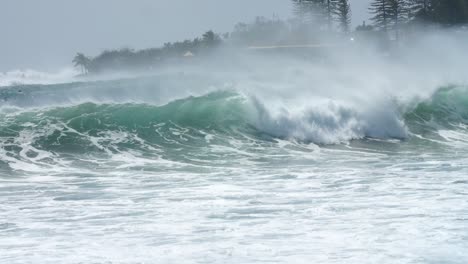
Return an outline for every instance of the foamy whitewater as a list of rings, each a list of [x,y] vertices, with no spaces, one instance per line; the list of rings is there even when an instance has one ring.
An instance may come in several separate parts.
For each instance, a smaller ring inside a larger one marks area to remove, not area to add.
[[[302,61],[249,62],[234,61],[232,68],[204,70],[182,69],[137,77],[112,80],[88,81],[77,78],[66,81],[7,83],[0,91],[0,263],[468,263],[468,87],[464,79],[466,68],[458,67],[462,60],[448,57],[449,64],[418,67],[413,59],[401,63],[372,61],[367,64],[359,64],[357,59],[337,64],[326,62],[315,64]]]

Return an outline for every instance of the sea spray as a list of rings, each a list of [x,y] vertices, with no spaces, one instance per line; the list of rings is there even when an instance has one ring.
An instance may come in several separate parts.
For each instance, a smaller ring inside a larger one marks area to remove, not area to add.
[[[296,111],[289,111],[284,108],[273,108],[259,98],[230,90],[214,92],[198,97],[189,97],[173,101],[161,106],[146,104],[102,104],[88,103],[71,106],[3,111],[0,115],[0,141],[2,152],[2,160],[15,169],[24,168],[25,164],[47,167],[53,166],[54,162],[62,163],[75,155],[88,155],[95,156],[128,153],[139,156],[158,156],[172,161],[179,158],[172,152],[181,150],[198,155],[196,148],[209,148],[213,145],[228,147],[232,139],[246,145],[251,140],[262,144],[279,139],[320,144],[339,144],[361,139],[402,140],[427,136],[429,130],[432,139],[444,140],[438,134],[438,130],[450,130],[459,131],[461,123],[467,125],[466,100],[468,93],[467,89],[462,87],[440,88],[429,100],[421,102],[413,109],[405,113],[399,113],[396,105],[390,102],[377,104],[372,108],[355,108],[342,102],[328,100],[315,102],[306,108],[290,107]]]

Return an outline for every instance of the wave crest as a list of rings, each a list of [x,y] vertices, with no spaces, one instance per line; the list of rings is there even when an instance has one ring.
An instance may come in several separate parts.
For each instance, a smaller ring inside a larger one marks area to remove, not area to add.
[[[87,103],[74,106],[19,112],[1,112],[0,133],[1,145],[4,150],[5,146],[22,145],[27,142],[37,149],[76,150],[102,149],[95,143],[104,138],[112,144],[112,136],[123,132],[127,138],[136,137],[159,145],[166,141],[178,141],[182,134],[176,131],[190,131],[193,140],[199,139],[204,143],[206,134],[214,133],[232,136],[237,133],[248,134],[252,137],[261,139],[263,134],[273,138],[283,138],[320,144],[334,144],[356,139],[370,138],[389,139],[403,139],[408,137],[409,131],[414,133],[419,129],[434,129],[429,125],[435,123],[446,128],[451,124],[468,123],[468,91],[464,88],[444,88],[435,93],[433,97],[416,105],[413,110],[403,113],[399,113],[395,104],[389,102],[385,104],[379,103],[370,108],[358,108],[335,101],[317,102],[313,105],[289,110],[285,108],[268,106],[258,98],[241,94],[233,91],[220,91],[197,97],[191,97],[173,101],[161,107],[147,104],[103,104]]]

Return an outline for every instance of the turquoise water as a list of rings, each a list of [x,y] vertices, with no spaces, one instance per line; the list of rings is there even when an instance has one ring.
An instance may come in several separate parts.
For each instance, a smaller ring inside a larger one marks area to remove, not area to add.
[[[249,91],[238,86],[195,76],[174,75],[123,80],[47,85],[12,86],[1,88],[0,137],[0,263],[11,263],[318,263],[467,263],[468,253],[468,90],[465,86],[446,86],[408,103],[394,98],[372,109],[340,100],[316,101],[304,106],[301,100],[289,100],[278,108],[270,93]]]

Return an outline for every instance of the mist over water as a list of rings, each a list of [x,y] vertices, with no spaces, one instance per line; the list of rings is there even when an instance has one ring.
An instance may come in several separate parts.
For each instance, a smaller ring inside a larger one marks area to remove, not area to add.
[[[290,48],[254,49],[225,46],[208,56],[187,64],[168,63],[160,70],[113,72],[102,75],[77,76],[73,70],[50,73],[14,71],[0,75],[0,217],[0,262],[15,263],[147,263],[247,263],[268,262],[291,263],[465,263],[468,259],[468,201],[466,192],[468,165],[468,91],[466,69],[466,32],[462,30],[424,30],[413,33],[414,40],[394,49],[382,50],[377,42],[357,38],[331,38],[333,45],[299,50]]]

